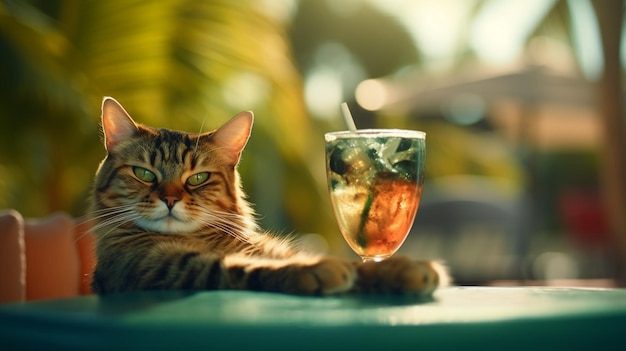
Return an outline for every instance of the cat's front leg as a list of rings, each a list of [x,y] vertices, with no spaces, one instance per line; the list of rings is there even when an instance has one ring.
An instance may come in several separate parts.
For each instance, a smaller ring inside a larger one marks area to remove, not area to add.
[[[328,295],[346,292],[361,294],[395,294],[429,296],[439,287],[448,285],[450,279],[446,270],[440,263],[433,261],[417,261],[401,256],[395,256],[381,262],[354,262],[334,257],[277,260],[245,257],[227,257],[223,262],[223,268],[220,281],[220,289],[231,289],[269,291],[305,295]]]
[[[267,291],[306,295],[329,295],[348,291],[353,288],[357,275],[354,263],[340,258],[332,257],[312,258],[279,260],[255,259],[251,262],[249,258],[228,258],[224,260],[225,271],[222,278],[222,288]]]
[[[439,287],[448,285],[450,279],[447,271],[443,265],[438,262],[432,261],[417,261],[401,256],[395,256],[380,262],[373,262],[359,263],[357,266],[358,278],[353,289],[354,292],[361,293],[387,293],[409,295],[429,296]]]

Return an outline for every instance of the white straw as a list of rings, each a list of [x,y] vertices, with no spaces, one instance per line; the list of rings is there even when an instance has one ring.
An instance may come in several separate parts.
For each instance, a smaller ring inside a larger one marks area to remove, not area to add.
[[[357,129],[352,116],[349,110],[348,106],[346,102],[342,102],[340,106],[341,107],[341,111],[345,122],[349,130],[355,133]]]

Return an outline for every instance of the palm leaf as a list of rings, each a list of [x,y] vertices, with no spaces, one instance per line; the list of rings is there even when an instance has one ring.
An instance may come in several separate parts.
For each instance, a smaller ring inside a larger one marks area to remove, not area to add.
[[[17,85],[19,89],[0,98],[0,112],[19,111],[24,118],[3,119],[2,128],[13,136],[0,150],[0,162],[11,167],[26,159],[37,159],[30,141],[35,134],[45,141],[40,148],[53,150],[43,156],[46,160],[37,172],[37,181],[11,176],[7,188],[18,189],[1,198],[10,199],[2,205],[18,208],[28,215],[39,215],[54,210],[81,209],[84,202],[80,195],[89,185],[91,173],[102,154],[102,147],[94,139],[102,95],[115,96],[136,119],[143,123],[197,132],[206,119],[205,130],[215,128],[242,109],[253,109],[257,116],[253,137],[252,145],[262,143],[270,147],[269,152],[279,152],[289,167],[267,170],[284,174],[280,177],[289,178],[288,168],[297,165],[311,171],[306,160],[311,153],[307,136],[311,128],[303,103],[299,78],[293,66],[283,26],[264,15],[256,1],[126,0],[88,1],[60,0],[38,4],[34,1],[0,3],[0,50],[6,50],[13,59],[3,63],[2,72],[22,72],[18,76],[2,75],[0,85],[6,91]],[[291,183],[308,189],[314,197],[323,185],[306,175]],[[68,168],[85,176],[73,182],[65,181],[62,174]],[[8,152],[10,145],[20,142],[23,146],[21,153]],[[254,159],[255,149],[248,147],[247,158]],[[32,203],[47,203],[34,211]],[[252,167],[243,165],[244,172]],[[322,154],[322,149],[312,153]]]

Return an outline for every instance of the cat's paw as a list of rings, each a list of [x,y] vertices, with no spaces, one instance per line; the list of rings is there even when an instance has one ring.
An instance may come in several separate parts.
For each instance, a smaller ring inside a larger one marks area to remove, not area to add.
[[[313,264],[296,267],[289,269],[290,276],[287,282],[288,290],[293,293],[310,295],[329,295],[344,292],[350,290],[353,286],[356,279],[356,271],[352,262],[338,258],[332,257],[326,257]]]
[[[368,262],[357,265],[358,279],[355,286],[355,291],[366,293],[389,293],[428,296],[432,294],[437,287],[447,285],[449,281],[448,274],[442,265],[437,262],[431,261],[417,261],[401,256],[395,256],[381,262]]]

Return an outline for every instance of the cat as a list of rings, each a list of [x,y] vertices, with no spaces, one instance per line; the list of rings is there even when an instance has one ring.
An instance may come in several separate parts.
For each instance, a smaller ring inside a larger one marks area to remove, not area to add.
[[[95,293],[106,294],[127,291],[164,289],[237,289],[307,295],[328,295],[344,293],[389,293],[430,296],[437,287],[446,285],[449,278],[443,266],[436,262],[411,260],[405,257],[393,257],[378,263],[362,263],[341,258],[303,252],[289,240],[261,231],[255,222],[253,212],[241,188],[237,165],[250,135],[253,122],[253,112],[241,112],[215,131],[197,134],[149,127],[136,123],[115,99],[105,96],[102,105],[102,127],[107,155],[98,168],[92,190],[89,211],[96,239],[97,264],[93,275],[92,288]]]

